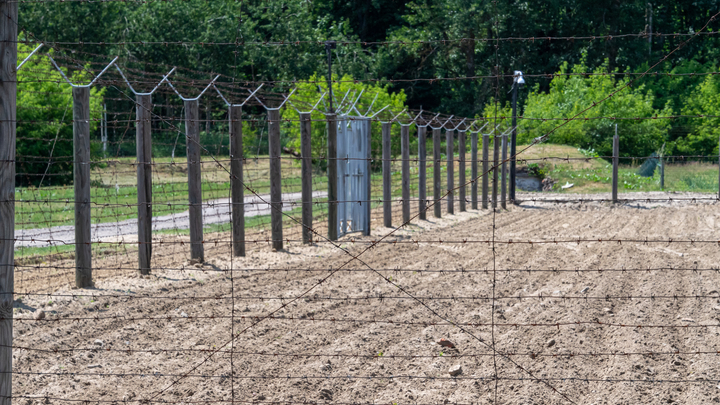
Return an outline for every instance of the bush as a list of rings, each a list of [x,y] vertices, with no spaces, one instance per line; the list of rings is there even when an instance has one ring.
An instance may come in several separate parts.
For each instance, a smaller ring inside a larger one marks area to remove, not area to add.
[[[36,54],[18,71],[17,108],[17,140],[16,185],[59,185],[71,183],[73,174],[73,130],[72,91],[70,86],[65,83],[60,74],[46,58]],[[90,123],[91,137],[93,131],[99,130],[99,121],[104,90],[93,87],[90,92]],[[90,75],[81,71],[70,72],[63,70],[73,83],[90,81]],[[18,42],[18,55],[27,55],[33,48]],[[91,155],[96,155],[100,148],[99,144],[91,143]]]

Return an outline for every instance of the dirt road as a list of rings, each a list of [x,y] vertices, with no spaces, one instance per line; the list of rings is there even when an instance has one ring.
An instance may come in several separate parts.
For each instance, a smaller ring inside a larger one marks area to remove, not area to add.
[[[138,403],[143,400],[194,403],[233,400],[245,403],[435,404],[439,403],[486,404],[609,404],[714,403],[720,401],[718,351],[720,347],[720,244],[720,204],[686,201],[659,206],[644,202],[615,206],[606,203],[524,204],[501,213],[475,211],[428,221],[415,221],[374,247],[352,260],[389,229],[376,228],[371,237],[353,235],[340,241],[346,253],[324,242],[313,246],[290,245],[285,251],[253,250],[245,258],[231,258],[226,249],[207,252],[208,264],[183,270],[157,271],[150,277],[118,277],[99,280],[95,290],[60,290],[51,295],[24,295],[16,309],[13,390],[21,404],[59,403],[76,400]],[[32,312],[39,307],[47,311],[45,320],[34,320]],[[168,256],[162,266],[180,268],[179,259]],[[442,338],[453,342],[455,350],[436,344]],[[450,368],[460,365],[463,372],[451,377]]]

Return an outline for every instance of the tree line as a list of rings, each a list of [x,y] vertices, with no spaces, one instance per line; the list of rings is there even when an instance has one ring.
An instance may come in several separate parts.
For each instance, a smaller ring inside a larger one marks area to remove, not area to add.
[[[562,122],[529,120],[533,118],[567,118],[623,86],[629,86],[610,101],[589,111],[591,119],[565,125],[551,134],[550,141],[597,149],[602,155],[608,147],[616,123],[620,125],[621,149],[626,156],[645,156],[665,145],[666,154],[717,154],[720,77],[708,73],[717,72],[720,54],[719,21],[710,22],[704,34],[691,38],[720,8],[715,0],[676,1],[564,0],[541,1],[397,0],[229,1],[182,0],[135,2],[27,2],[20,5],[21,38],[53,43],[58,52],[76,52],[83,64],[108,60],[108,56],[119,55],[124,65],[143,71],[165,73],[168,66],[182,66],[198,73],[183,73],[206,81],[209,73],[219,73],[243,82],[269,82],[268,90],[287,91],[291,82],[323,78],[327,69],[324,41],[333,39],[339,44],[332,52],[334,77],[355,80],[379,80],[371,84],[401,97],[405,106],[470,117],[507,116],[513,70],[525,72],[527,85],[520,92],[520,131],[525,141],[546,133]],[[109,109],[130,108],[110,87],[104,92]],[[637,121],[604,119],[660,116],[711,116]],[[660,62],[647,76],[638,78],[637,74]]]

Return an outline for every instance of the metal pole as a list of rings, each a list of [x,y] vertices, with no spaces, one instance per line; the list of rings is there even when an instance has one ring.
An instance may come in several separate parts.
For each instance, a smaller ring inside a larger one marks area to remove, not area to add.
[[[442,197],[441,188],[441,128],[433,128],[433,158],[434,162],[433,171],[433,189],[434,209],[434,216],[437,218],[441,218],[441,208],[442,204],[441,195]]]
[[[472,179],[471,190],[471,208],[477,211],[478,207],[478,141],[478,133],[474,131],[471,135],[471,175]]]
[[[391,186],[391,123],[387,122],[382,124],[382,159],[383,195],[383,209],[384,227],[392,227]]]
[[[493,137],[493,163],[492,186],[492,208],[497,210],[498,184],[498,176],[500,152],[500,138],[496,131]]]
[[[328,193],[328,239],[333,241],[338,239],[338,185],[337,162],[337,117],[335,113],[331,113],[326,115],[327,121],[327,129],[328,137],[327,144],[328,148],[327,161]]]
[[[447,189],[447,212],[450,214],[454,214],[454,140],[454,130],[446,130],[446,155],[447,165],[446,169]]]
[[[307,244],[312,242],[312,234],[311,229],[313,220],[312,215],[312,167],[311,144],[311,133],[312,125],[310,113],[300,113],[301,145],[301,173],[302,181],[302,221],[303,227],[302,231],[303,243]]]
[[[75,237],[76,287],[83,288],[92,286],[91,224],[90,167],[90,127],[89,123],[90,115],[90,89],[86,87],[74,87],[72,91],[73,100],[74,170],[75,226]]]
[[[617,131],[617,123],[615,126],[615,134],[613,140],[613,159],[612,182],[612,202],[617,204],[618,194],[618,175],[619,153],[619,139]]]
[[[427,191],[426,180],[426,159],[427,155],[426,146],[426,141],[427,127],[423,126],[418,128],[418,147],[419,169],[419,220],[426,220],[426,201],[427,197],[426,195]]]
[[[510,160],[509,193],[509,197],[511,204],[514,204],[515,199],[516,179],[516,156],[517,116],[517,96],[519,84],[514,80],[512,95],[512,128],[510,147]]]
[[[336,41],[326,41],[325,46],[327,58],[328,68],[328,79],[329,98],[328,96],[329,104],[329,113],[334,113],[333,104],[332,76],[332,49],[336,49]]]
[[[136,95],[136,132],[137,180],[138,222],[138,250],[139,270],[140,274],[145,275],[149,274],[151,269],[152,243],[152,161],[151,127],[152,95]]]
[[[465,157],[466,147],[466,131],[458,131],[458,147],[459,157],[458,161],[459,181],[459,194],[458,198],[459,202],[459,208],[460,212],[466,211],[466,165]]]
[[[17,79],[16,75],[17,57],[18,1],[1,1],[0,6],[0,13],[3,17],[4,22],[0,29],[0,405],[12,405],[12,376],[14,277],[15,199],[16,119]]]
[[[490,139],[489,134],[484,134],[482,137],[483,141],[482,148],[482,160],[483,158],[482,167],[482,196],[481,205],[483,209],[488,209],[488,199],[489,177],[488,170],[489,172],[489,147]]]
[[[501,193],[501,206],[504,210],[508,207],[506,205],[507,185],[507,174],[508,170],[507,165],[507,157],[508,143],[507,134],[502,134],[502,154]]]
[[[233,252],[234,256],[245,256],[246,250],[245,240],[244,197],[244,176],[243,172],[244,160],[242,124],[242,106],[231,106],[229,109],[230,133],[231,182],[232,218]]]
[[[409,165],[409,125],[401,125],[401,159],[402,157],[401,171],[402,183],[401,181],[402,201],[402,208],[403,224],[410,222],[410,202]]]

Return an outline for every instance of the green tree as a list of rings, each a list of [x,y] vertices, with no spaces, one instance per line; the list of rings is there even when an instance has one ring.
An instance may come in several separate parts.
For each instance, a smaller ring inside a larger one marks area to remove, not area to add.
[[[69,184],[72,179],[73,157],[72,92],[71,88],[46,58],[40,55],[34,55],[18,72],[17,121],[17,151],[16,175],[18,185],[54,185]],[[99,129],[99,119],[101,115],[104,90],[94,86],[90,92],[91,132]],[[69,79],[76,83],[87,83],[91,78],[88,74],[82,71],[69,72],[64,70]],[[19,43],[18,55],[26,55],[33,49]],[[91,146],[91,153],[96,156],[101,146],[93,142]]]
[[[620,141],[620,152],[622,156],[647,156],[659,149],[666,140],[670,122],[666,119],[650,119],[655,116],[668,116],[674,114],[669,104],[662,109],[653,108],[654,95],[642,85],[624,88],[608,99],[604,99],[627,84],[629,79],[615,79],[606,66],[593,70],[598,75],[565,75],[570,72],[577,73],[587,72],[588,67],[581,63],[570,69],[567,64],[563,64],[557,76],[552,81],[548,93],[540,91],[537,85],[528,95],[522,116],[518,121],[518,143],[530,143],[535,138],[550,133],[547,142],[571,145],[588,149],[593,148],[601,155],[608,156],[612,154],[612,140],[617,124]],[[503,124],[509,125],[510,110],[507,105],[497,113]],[[485,115],[490,118],[495,117],[495,106],[491,103],[486,106]],[[598,104],[573,120],[564,122],[597,102]]]
[[[693,131],[684,138],[681,138],[676,141],[676,153],[688,155],[700,154],[709,155],[718,155],[718,141],[720,137],[720,77],[713,75],[707,75],[699,87],[696,88],[686,100],[686,106],[682,109],[683,114],[694,115],[706,115],[710,117],[695,119],[697,123]]]
[[[338,102],[342,102],[342,98],[347,94],[345,101],[341,106],[342,111],[346,112],[355,101],[355,109],[347,115],[358,116],[358,111],[364,115],[372,107],[372,111],[380,113],[376,116],[382,120],[389,120],[404,110],[406,98],[402,91],[394,93],[390,92],[389,86],[373,83],[356,82],[349,75],[345,75],[332,88]],[[290,100],[292,104],[283,111],[282,118],[290,122],[283,122],[283,132],[286,144],[296,151],[300,151],[300,136],[299,115],[295,108],[301,111],[309,111],[323,93],[327,93],[327,83],[322,76],[314,75],[308,80],[297,83],[297,89]],[[327,153],[327,135],[325,109],[325,105],[321,102],[316,110],[311,113],[312,123],[311,143],[313,157],[325,157]],[[380,158],[382,154],[382,139],[381,122],[373,121],[371,125],[371,152],[374,159]],[[400,144],[399,140],[400,130],[398,125],[393,125],[392,134],[393,143],[391,149],[392,155],[400,154]],[[325,161],[321,160],[321,167],[325,167]]]

